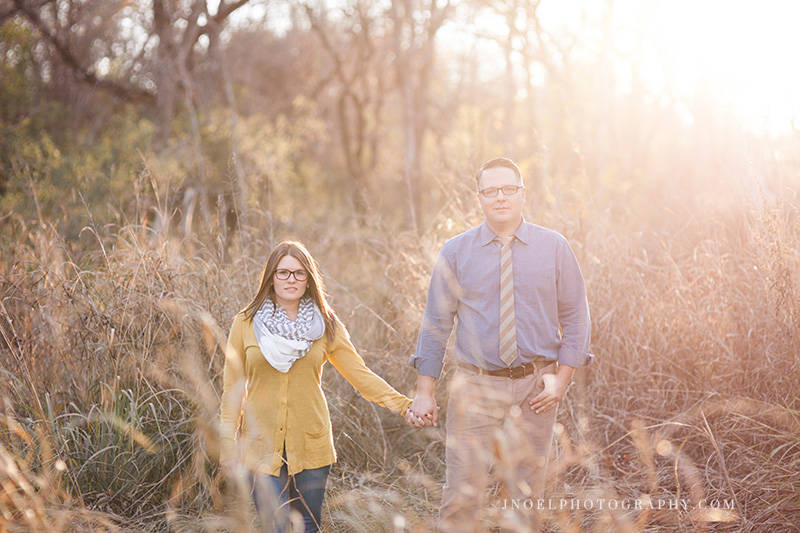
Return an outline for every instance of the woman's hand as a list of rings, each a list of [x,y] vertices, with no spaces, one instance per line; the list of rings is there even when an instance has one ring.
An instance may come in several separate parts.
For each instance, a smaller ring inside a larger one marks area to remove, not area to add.
[[[406,423],[411,427],[416,428],[420,428],[425,427],[426,423],[425,419],[419,416],[409,407],[406,412],[405,417]]]

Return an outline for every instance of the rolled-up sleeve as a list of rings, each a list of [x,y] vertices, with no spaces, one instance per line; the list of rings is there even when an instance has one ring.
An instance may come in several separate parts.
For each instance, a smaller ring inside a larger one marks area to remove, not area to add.
[[[588,352],[591,334],[589,309],[584,279],[574,252],[567,241],[563,240],[557,251],[557,288],[558,320],[562,333],[561,344],[558,354],[558,363],[574,367],[584,366],[592,362],[594,356]]]
[[[458,300],[457,295],[458,286],[452,262],[448,258],[448,249],[446,244],[439,254],[432,273],[428,292],[426,305],[415,353],[411,357],[409,362],[422,375],[438,378],[442,372],[447,343],[454,325]]]

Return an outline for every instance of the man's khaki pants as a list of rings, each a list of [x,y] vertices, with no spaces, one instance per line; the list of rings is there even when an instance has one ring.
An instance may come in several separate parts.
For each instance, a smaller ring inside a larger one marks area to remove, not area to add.
[[[503,526],[510,531],[537,531],[540,527],[536,501],[543,496],[547,463],[550,451],[557,408],[537,415],[530,407],[530,400],[543,390],[542,373],[554,373],[556,365],[552,364],[529,376],[519,379],[479,375],[460,368],[451,384],[446,417],[446,481],[444,486],[438,526],[438,531],[460,533],[483,530],[487,527]],[[501,492],[488,503],[499,512],[493,514],[497,523],[481,523],[482,506],[492,466],[501,483]],[[503,507],[510,508],[514,499],[518,505],[515,512],[499,511]]]

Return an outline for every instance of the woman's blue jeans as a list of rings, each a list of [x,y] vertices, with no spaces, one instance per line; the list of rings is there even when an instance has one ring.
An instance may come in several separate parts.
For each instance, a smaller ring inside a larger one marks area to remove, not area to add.
[[[292,531],[290,515],[298,513],[302,517],[305,533],[318,532],[321,528],[321,515],[327,479],[330,471],[330,465],[321,468],[306,470],[294,475],[289,475],[287,465],[284,464],[278,477],[261,473],[251,473],[251,481],[254,501],[264,532],[288,533]]]

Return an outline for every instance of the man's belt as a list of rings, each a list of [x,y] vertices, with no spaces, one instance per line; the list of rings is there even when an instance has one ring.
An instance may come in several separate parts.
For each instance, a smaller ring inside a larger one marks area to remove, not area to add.
[[[458,366],[476,374],[500,377],[505,377],[511,379],[520,379],[533,374],[542,369],[557,362],[550,360],[541,359],[528,363],[519,366],[496,370],[487,370],[465,362],[459,362]]]

